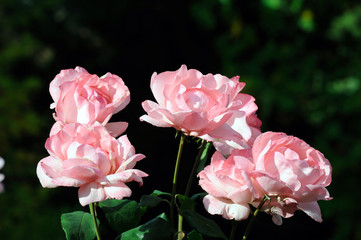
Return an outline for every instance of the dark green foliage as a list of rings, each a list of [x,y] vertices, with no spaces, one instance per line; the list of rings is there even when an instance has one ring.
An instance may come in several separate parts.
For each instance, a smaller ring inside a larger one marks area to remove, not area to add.
[[[173,233],[173,231],[165,215],[166,214],[162,214],[144,224],[140,226],[130,230],[123,233],[122,232],[121,239],[127,240],[125,239],[140,240],[169,240]]]
[[[61,219],[61,224],[66,236],[66,240],[88,240],[95,239],[96,237],[96,233],[92,217],[90,213],[88,213],[80,211],[74,211],[76,212],[62,214]]]
[[[205,236],[220,239],[227,239],[226,235],[222,232],[221,228],[212,220],[208,219],[208,218],[201,215],[195,211],[191,209],[188,209],[181,212],[186,222],[193,228],[198,232]]]
[[[119,234],[125,231],[135,227],[139,225],[142,216],[144,212],[139,206],[137,202],[130,200],[118,200],[113,199],[109,200],[106,200],[100,203],[99,206],[104,214],[106,221],[110,225],[111,229]]]

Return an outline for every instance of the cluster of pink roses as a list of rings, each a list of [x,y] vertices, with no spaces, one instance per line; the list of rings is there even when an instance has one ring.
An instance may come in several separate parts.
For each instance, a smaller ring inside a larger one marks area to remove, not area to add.
[[[266,195],[270,200],[260,209],[273,215],[273,221],[278,225],[282,224],[282,217],[291,217],[296,210],[301,210],[317,221],[322,221],[320,210],[317,201],[331,199],[329,194],[325,187],[331,183],[331,167],[329,161],[319,152],[300,139],[281,133],[267,132],[262,134],[260,130],[261,122],[255,114],[257,107],[252,96],[240,93],[245,84],[238,81],[238,77],[228,78],[218,74],[214,75],[210,74],[205,75],[194,69],[187,70],[184,64],[179,70],[171,72],[164,72],[160,74],[153,74],[151,81],[151,88],[157,103],[148,100],[143,103],[143,107],[148,115],[143,115],[140,119],[159,127],[172,127],[190,136],[196,136],[207,141],[211,141],[217,150],[212,157],[210,165],[199,173],[199,184],[208,194],[203,201],[205,207],[209,213],[222,215],[226,219],[242,220],[247,218],[250,212],[249,204],[257,207]]]
[[[39,162],[37,166],[37,175],[43,187],[51,188],[61,186],[68,186],[79,187],[79,200],[82,206],[90,203],[102,201],[109,198],[121,199],[131,195],[131,189],[124,183],[132,181],[136,181],[142,184],[142,178],[148,174],[134,168],[136,162],[144,158],[143,154],[136,154],[134,148],[129,141],[126,135],[116,138],[126,130],[128,124],[124,122],[108,123],[111,116],[124,108],[130,102],[130,94],[128,89],[121,78],[115,75],[108,73],[101,77],[90,74],[84,69],[79,66],[74,69],[62,70],[50,84],[50,92],[54,102],[51,106],[57,113],[53,115],[56,121],[51,130],[45,146],[50,155]]]
[[[256,114],[258,108],[253,97],[240,92],[246,84],[239,81],[239,77],[228,78],[219,74],[204,74],[194,69],[188,69],[184,64],[179,70],[153,74],[150,85],[156,101],[145,100],[142,105],[147,114],[140,117],[140,121],[145,121],[159,127],[173,127],[188,136],[193,136],[211,142],[217,150],[212,157],[210,165],[206,166],[198,175],[200,185],[208,194],[202,202],[209,213],[222,215],[226,219],[242,220],[247,218],[250,212],[250,204],[257,208],[263,202],[265,196],[269,199],[260,210],[272,214],[275,224],[282,224],[282,217],[287,218],[292,216],[296,210],[301,210],[317,221],[322,221],[318,200],[330,200],[331,198],[326,188],[331,182],[331,166],[328,160],[319,152],[300,139],[281,133],[268,132],[262,133],[260,129],[261,123]],[[130,181],[136,181],[142,184],[142,178],[148,174],[134,168],[136,162],[144,158],[143,154],[136,154],[126,135],[116,138],[126,130],[127,122],[108,123],[111,116],[124,108],[130,101],[129,90],[118,76],[108,73],[100,78],[90,74],[83,68],[78,68],[61,71],[50,84],[50,92],[54,102],[51,106],[57,113],[53,115],[56,121],[45,144],[50,155],[39,162],[37,168],[37,174],[43,187],[72,186],[79,187],[79,200],[82,206],[110,198],[120,199],[131,195],[131,190],[124,184]]]

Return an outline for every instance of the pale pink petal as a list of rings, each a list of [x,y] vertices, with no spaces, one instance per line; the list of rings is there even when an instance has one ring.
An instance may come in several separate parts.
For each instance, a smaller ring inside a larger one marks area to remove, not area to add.
[[[122,163],[120,167],[116,170],[117,172],[121,170],[125,170],[134,168],[137,162],[145,158],[146,156],[142,154],[136,154],[130,157],[125,161]]]
[[[2,169],[5,163],[5,161],[1,156],[0,158],[0,169]]]
[[[233,219],[237,221],[243,220],[248,218],[250,212],[250,208],[248,204],[247,203],[241,204],[236,204],[231,202],[224,199],[216,198],[210,195],[204,196],[203,203],[205,207],[205,208],[209,213],[213,215],[215,214],[220,215],[224,218],[229,220]]]
[[[79,73],[82,72],[87,73],[86,70],[80,67],[77,67],[74,69],[61,70],[61,71],[54,79],[50,84],[49,90],[52,97],[55,102],[56,104],[60,98],[61,92],[59,87],[66,82],[71,81],[78,77]]]
[[[283,222],[282,217],[280,215],[276,214],[272,214],[272,220],[276,225],[281,226]]]
[[[298,179],[298,176],[294,173],[292,165],[288,158],[287,160],[284,155],[279,152],[275,152],[274,157],[274,162],[280,175],[280,180],[287,184],[291,188],[296,191],[301,188],[301,183]]]
[[[313,219],[318,222],[322,222],[322,220],[321,211],[319,206],[317,202],[316,201],[312,202],[307,202],[299,203],[297,208],[303,211],[309,216]]]
[[[64,162],[66,165],[63,166],[64,170],[62,170],[61,175],[62,177],[66,177],[70,179],[78,180],[80,184],[93,181],[99,177],[101,176],[101,172],[96,165],[95,166],[92,162],[85,159],[69,159]],[[54,181],[61,181],[57,179],[59,178],[54,178]]]
[[[199,184],[206,192],[211,194],[213,195],[211,196],[227,198],[227,193],[223,187],[224,186],[222,182],[222,180],[223,182],[225,177],[221,176],[222,177],[217,177],[214,172],[213,167],[210,165],[204,168],[198,175],[199,178],[200,176]]]
[[[252,172],[251,174],[253,178],[254,178],[257,185],[263,193],[268,194],[266,195],[272,196],[283,195],[292,194],[292,190],[284,183],[274,178],[267,173],[265,172],[256,171],[258,172]]]
[[[49,185],[50,188],[54,185],[61,186],[79,186],[85,182],[82,180],[67,177],[62,175],[62,162],[52,157],[47,157],[39,162],[41,168],[43,173],[39,169],[40,177],[43,177],[42,173],[43,174],[48,175],[47,176],[52,179],[52,185]],[[47,177],[42,179],[45,185],[47,185],[48,181]]]
[[[78,191],[79,201],[82,206],[85,206],[91,203],[98,202],[102,201],[106,199],[106,195],[102,185],[99,185],[101,184],[94,182],[92,182],[81,186],[80,187]]]
[[[124,198],[125,197],[130,197],[132,192],[130,188],[123,183],[121,182],[119,183],[117,183],[104,186],[104,190],[107,197],[108,198],[116,199],[120,200]]]
[[[47,175],[45,173],[41,165],[42,165],[42,161],[46,161],[45,158],[42,160],[37,164],[36,173],[42,186],[42,187],[47,188],[54,188],[59,186],[57,185],[52,182],[52,178],[51,178]],[[46,158],[53,158],[50,156]]]
[[[120,136],[123,132],[124,133],[127,128],[129,124],[126,122],[110,122],[112,123],[107,123],[105,126],[111,136],[116,137]]]
[[[159,108],[153,108],[147,111],[148,115],[144,115],[140,117],[140,121],[145,121],[155,126],[160,127],[170,127],[172,126],[172,122],[169,118],[170,114],[167,110]],[[153,105],[154,103],[148,100],[142,103],[142,105],[144,109],[148,109],[148,106]]]
[[[50,136],[54,135],[60,131],[61,130],[62,130],[64,125],[63,124],[61,121],[56,121],[58,122],[55,122],[51,129],[49,136],[50,134]]]
[[[142,184],[142,177],[146,177],[149,175],[144,172],[136,169],[131,169],[123,171],[114,174],[108,175],[104,178],[104,182],[105,181],[112,184],[116,183],[125,182],[130,182],[135,181],[140,183],[141,186]]]

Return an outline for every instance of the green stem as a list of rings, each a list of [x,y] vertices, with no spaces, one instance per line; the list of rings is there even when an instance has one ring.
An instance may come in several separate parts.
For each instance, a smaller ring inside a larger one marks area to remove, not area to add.
[[[186,188],[185,192],[185,196],[188,196],[194,179],[196,172],[200,162],[201,156],[205,155],[203,153],[206,148],[207,142],[208,141],[202,140],[202,144],[195,161],[189,178]]]
[[[178,235],[177,233],[178,237],[177,238],[178,240],[182,240],[183,230],[182,231],[183,221],[183,216],[180,214],[178,214]]]
[[[95,228],[96,232],[97,240],[101,240],[101,238],[98,227],[96,216],[96,208],[94,203],[90,203],[89,205],[91,216],[92,214],[93,221]]]
[[[235,219],[232,223],[232,228],[231,233],[229,239],[230,240],[234,240],[235,235],[236,231],[239,221],[235,221]]]
[[[176,162],[176,164],[174,170],[173,180],[172,185],[172,192],[170,206],[170,219],[174,227],[174,212],[175,204],[176,186],[179,168],[180,161],[183,149],[185,139],[185,135],[183,133],[181,136]]]
[[[266,201],[271,199],[266,195],[265,195],[263,199],[255,211],[247,227],[243,237],[242,240],[246,240],[249,234],[251,229],[258,214],[261,209]]]

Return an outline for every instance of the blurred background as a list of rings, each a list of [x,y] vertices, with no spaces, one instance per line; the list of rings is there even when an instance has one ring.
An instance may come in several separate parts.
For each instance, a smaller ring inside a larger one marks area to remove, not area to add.
[[[263,122],[262,131],[280,131],[301,138],[320,151],[329,159],[333,167],[333,181],[329,189],[334,200],[320,203],[324,221],[321,225],[300,212],[290,219],[286,219],[281,227],[275,226],[267,214],[260,217],[250,239],[316,239],[345,240],[361,239],[361,189],[361,90],[361,2],[354,0],[335,1],[331,0],[248,0],[140,1],[122,0],[92,1],[77,0],[0,0],[0,155],[7,161],[1,172],[6,175],[4,182],[5,190],[0,196],[0,239],[50,239],[55,240],[66,239],[60,225],[60,214],[83,209],[78,202],[76,188],[42,189],[36,176],[35,169],[38,161],[47,156],[44,144],[54,120],[49,106],[52,102],[48,89],[50,82],[60,70],[82,66],[92,73],[100,76],[108,72],[119,75],[130,89],[132,99],[129,105],[111,119],[130,122],[126,133],[138,152],[148,157],[136,166],[151,175],[144,180],[144,187],[134,186],[132,199],[138,200],[142,194],[148,194],[157,189],[170,192],[170,184],[178,143],[173,129],[156,127],[138,120],[144,112],[140,104],[147,99],[153,99],[149,86],[151,73],[177,70],[183,63],[204,73],[220,73],[229,77],[239,75],[241,81],[246,82],[244,92],[253,95],[259,108],[258,115]],[[195,145],[186,144],[183,167],[192,162]],[[230,223],[218,216],[214,216],[228,236]],[[180,175],[181,182],[186,181],[188,172],[184,171]],[[243,224],[238,233],[245,229]]]

